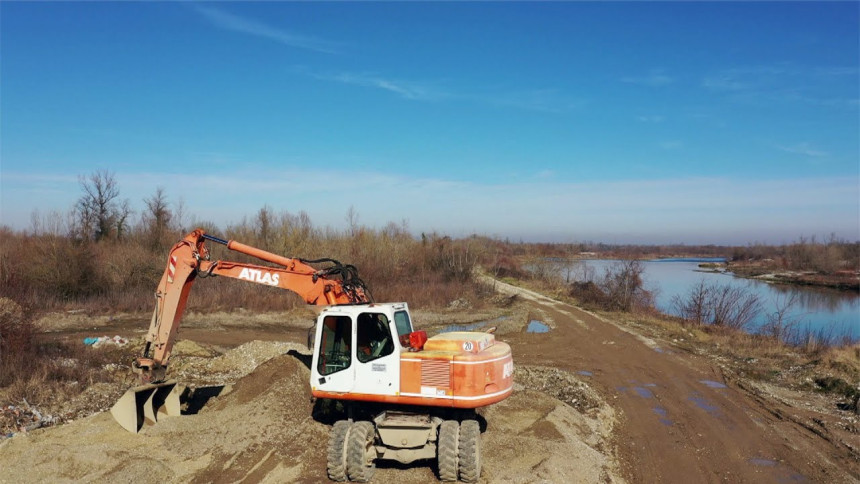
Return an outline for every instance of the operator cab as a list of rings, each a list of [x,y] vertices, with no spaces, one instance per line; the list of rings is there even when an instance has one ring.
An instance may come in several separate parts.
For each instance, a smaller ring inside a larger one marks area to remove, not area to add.
[[[412,323],[405,303],[395,304],[378,304],[347,306],[333,306],[325,309],[317,320],[312,368],[312,385],[329,391],[344,392],[353,390],[356,381],[360,381],[364,391],[373,390],[368,393],[389,393],[399,387],[399,361],[400,353],[408,350],[409,336],[412,332]]]

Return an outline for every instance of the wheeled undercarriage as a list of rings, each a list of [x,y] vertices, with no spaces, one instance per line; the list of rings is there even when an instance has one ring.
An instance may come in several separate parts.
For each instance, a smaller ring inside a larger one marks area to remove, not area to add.
[[[329,478],[335,481],[369,482],[375,473],[377,460],[389,460],[407,464],[420,460],[436,460],[440,480],[448,482],[459,481],[470,483],[477,482],[481,472],[481,427],[480,418],[474,410],[467,409],[409,408],[382,410],[347,403],[348,414],[356,417],[336,421],[331,430],[327,455],[327,470]]]

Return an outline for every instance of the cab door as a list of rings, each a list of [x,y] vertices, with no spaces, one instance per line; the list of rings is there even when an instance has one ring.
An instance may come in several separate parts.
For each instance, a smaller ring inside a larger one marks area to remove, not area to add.
[[[384,312],[364,311],[356,317],[355,384],[352,392],[380,395],[395,395],[399,393],[400,375],[400,346],[397,339],[397,333],[392,322]]]
[[[314,372],[314,377],[311,382],[312,386],[320,390],[330,392],[352,392],[355,380],[355,344],[355,334],[353,320],[348,314],[326,314],[318,324],[317,335],[317,346],[312,363]]]

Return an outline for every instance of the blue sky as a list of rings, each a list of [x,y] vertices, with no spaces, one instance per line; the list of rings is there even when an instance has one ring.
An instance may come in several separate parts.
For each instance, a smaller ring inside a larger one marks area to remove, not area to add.
[[[343,229],[347,211],[354,206],[361,223],[379,227],[406,219],[412,232],[435,231],[457,236],[474,233],[532,241],[743,244],[754,241],[789,242],[801,236],[834,234],[850,240],[860,239],[860,8],[856,2],[673,3],[191,3],[27,3],[1,2],[0,7],[0,210],[3,224],[26,230],[33,212],[68,211],[80,195],[78,177],[104,168],[115,172],[122,194],[136,209],[161,186],[171,202],[183,201],[188,217],[228,225],[268,205],[277,211],[307,211],[314,223]]]

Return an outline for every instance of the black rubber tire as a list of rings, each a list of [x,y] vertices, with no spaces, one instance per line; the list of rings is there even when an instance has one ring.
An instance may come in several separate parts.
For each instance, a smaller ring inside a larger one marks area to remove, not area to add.
[[[339,420],[333,426],[330,435],[327,458],[327,470],[328,476],[332,481],[342,482],[347,480],[347,475],[346,471],[347,463],[347,444],[351,423],[346,420]]]
[[[458,455],[460,427],[458,422],[454,420],[444,420],[440,426],[438,434],[437,447],[437,461],[439,476],[440,480],[444,482],[453,482],[457,480],[459,459]]]
[[[459,472],[460,480],[466,483],[473,483],[477,482],[481,472],[482,457],[481,456],[481,443],[480,426],[478,420],[465,420],[460,423],[459,438],[459,447],[458,451],[459,461]]]
[[[347,472],[350,480],[357,482],[369,482],[375,472],[376,468],[375,464],[371,459],[368,463],[367,453],[368,449],[373,445],[375,438],[375,428],[373,423],[368,421],[360,421],[353,423],[350,429],[347,447]]]

